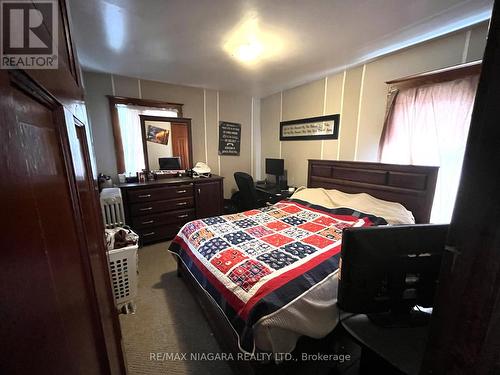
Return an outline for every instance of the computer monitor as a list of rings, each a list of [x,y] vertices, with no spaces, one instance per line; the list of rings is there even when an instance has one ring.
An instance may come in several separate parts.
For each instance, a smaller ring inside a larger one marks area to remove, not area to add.
[[[282,176],[284,173],[284,159],[278,159],[266,158],[265,161],[265,169],[266,174],[277,176]]]
[[[424,225],[408,225],[347,228],[343,230],[338,293],[338,306],[347,312],[362,313],[378,313],[389,312],[391,317],[410,315],[414,310],[414,306],[431,307],[432,305],[449,225],[422,224]],[[371,314],[372,321],[376,319],[377,314]]]
[[[180,157],[162,157],[164,158],[159,158],[159,164],[160,170],[181,170],[181,161]]]
[[[275,177],[274,182],[276,186],[280,186],[282,188],[286,188],[286,181],[282,178],[284,174],[284,159],[280,159],[266,158],[265,161],[266,170],[265,171],[267,175],[272,175]]]

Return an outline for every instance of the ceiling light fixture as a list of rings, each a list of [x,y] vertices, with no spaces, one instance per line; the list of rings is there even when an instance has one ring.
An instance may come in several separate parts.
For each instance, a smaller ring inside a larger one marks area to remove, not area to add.
[[[281,55],[284,48],[282,38],[278,37],[277,34],[268,30],[263,30],[260,26],[259,19],[256,12],[249,12],[227,35],[222,47],[229,55],[244,65],[250,67],[255,67],[265,60],[271,60]]]
[[[236,57],[241,60],[244,61],[251,61],[257,59],[262,52],[263,49],[261,44],[257,41],[256,41],[246,44],[240,45],[236,52]]]

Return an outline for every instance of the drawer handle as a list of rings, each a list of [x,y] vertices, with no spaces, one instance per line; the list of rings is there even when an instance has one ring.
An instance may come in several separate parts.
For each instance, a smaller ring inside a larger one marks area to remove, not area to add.
[[[150,221],[145,221],[140,224],[144,224],[142,225],[146,224],[150,224],[154,223],[154,220],[148,220]]]
[[[186,190],[177,190],[177,194],[178,192],[179,194],[181,193],[185,193],[188,191]]]
[[[188,214],[182,214],[184,215],[179,215],[178,218],[185,218],[189,216]]]
[[[151,194],[143,194],[145,195],[140,195],[137,197],[142,198],[147,198],[151,197]]]
[[[179,206],[182,206],[187,205],[187,202],[180,202],[175,205]]]
[[[153,209],[153,207],[147,207],[145,208],[141,208],[138,210],[143,211],[148,211]]]
[[[144,237],[149,236],[151,236],[155,234],[155,232],[151,232],[147,233],[144,233],[143,235]]]

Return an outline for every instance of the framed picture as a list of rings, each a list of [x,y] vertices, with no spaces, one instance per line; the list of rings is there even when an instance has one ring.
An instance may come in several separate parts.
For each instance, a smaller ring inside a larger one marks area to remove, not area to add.
[[[168,145],[170,131],[167,129],[165,129],[151,125],[147,125],[146,139],[147,141],[165,145]]]
[[[330,115],[303,119],[280,122],[280,141],[307,140],[315,140],[338,139],[340,116],[339,114]]]

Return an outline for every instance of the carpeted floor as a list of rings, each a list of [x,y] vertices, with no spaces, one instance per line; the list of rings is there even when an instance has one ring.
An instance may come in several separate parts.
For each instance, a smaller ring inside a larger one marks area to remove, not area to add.
[[[145,374],[209,374],[220,375],[231,374],[230,368],[225,361],[150,360],[152,353],[187,353],[188,358],[191,353],[219,353],[220,349],[200,308],[181,278],[176,277],[176,264],[171,254],[167,252],[168,242],[144,247],[139,249],[139,283],[138,296],[135,301],[136,305],[136,314],[120,315],[128,375]]]

